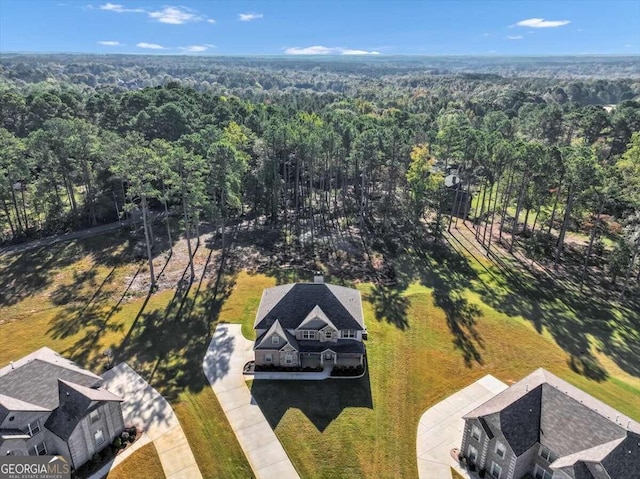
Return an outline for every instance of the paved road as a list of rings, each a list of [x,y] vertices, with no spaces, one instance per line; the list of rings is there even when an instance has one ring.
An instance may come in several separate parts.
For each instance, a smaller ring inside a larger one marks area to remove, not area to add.
[[[116,222],[97,226],[61,235],[35,240],[20,244],[0,248],[0,255],[7,255],[25,252],[34,249],[59,243],[93,236],[116,230],[129,224],[130,220],[124,220],[121,222]]]
[[[463,477],[470,478],[468,472],[460,468],[457,460],[453,459],[449,452],[454,448],[460,448],[464,427],[463,416],[507,388],[508,386],[489,374],[479,380],[442,401],[426,411],[422,416],[419,422],[417,434],[417,455],[419,479],[442,479],[451,478],[451,467],[455,468]]]
[[[104,380],[103,386],[108,390],[124,398],[122,409],[126,426],[134,425],[144,431],[143,437],[134,443],[132,447],[142,447],[145,443],[153,442],[155,446],[166,477],[170,479],[203,479],[183,430],[169,403],[141,377],[125,363],[120,364],[103,374]],[[144,478],[144,471],[136,471],[132,474]],[[123,461],[119,455],[112,467]]]
[[[253,359],[252,342],[243,337],[240,325],[222,324],[217,326],[203,362],[203,369],[240,444],[248,460],[257,479],[299,479],[299,476],[279,441],[250,392],[243,377],[243,365]]]

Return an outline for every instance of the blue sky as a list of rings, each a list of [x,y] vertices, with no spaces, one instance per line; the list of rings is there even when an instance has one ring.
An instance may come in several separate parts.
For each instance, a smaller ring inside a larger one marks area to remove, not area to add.
[[[535,1],[506,0],[502,1],[463,0],[433,1],[332,0],[316,1],[206,1],[172,0],[160,1],[0,0],[0,51],[233,55],[237,54],[280,55],[310,54],[331,55],[455,55],[464,54],[487,55],[640,54],[640,0],[570,1],[539,0]]]

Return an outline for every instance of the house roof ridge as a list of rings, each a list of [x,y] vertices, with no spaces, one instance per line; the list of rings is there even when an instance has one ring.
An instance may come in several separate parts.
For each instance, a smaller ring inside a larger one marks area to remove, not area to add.
[[[626,437],[624,436],[604,443],[599,444],[587,449],[584,449],[568,455],[560,457],[550,464],[551,469],[558,469],[572,465],[579,461],[596,462],[600,462],[606,458],[614,449],[624,441]]]

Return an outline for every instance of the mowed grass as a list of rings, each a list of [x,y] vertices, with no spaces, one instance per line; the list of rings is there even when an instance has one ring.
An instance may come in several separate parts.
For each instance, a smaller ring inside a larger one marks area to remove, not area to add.
[[[526,318],[502,306],[503,297],[494,298],[496,306],[489,306],[490,298],[477,283],[482,283],[498,294],[500,286],[486,275],[455,288],[451,279],[457,270],[453,263],[440,269],[420,268],[419,274],[407,274],[396,289],[360,284],[369,336],[367,343],[369,374],[362,379],[315,382],[254,382],[249,386],[302,478],[394,478],[417,477],[415,440],[419,418],[426,409],[488,373],[508,383],[516,380],[542,366],[634,418],[640,420],[640,387],[637,376],[624,371],[606,352],[606,347],[593,353],[609,375],[595,382],[569,368],[569,354],[557,344],[554,334],[545,325],[536,327],[528,310]],[[142,315],[136,319],[145,298],[133,298],[111,314],[111,310],[138,265],[123,262],[113,271],[88,253],[80,251],[74,260],[49,269],[50,283],[0,307],[0,341],[0,365],[46,345],[99,372],[104,360],[101,354],[107,348],[113,348],[119,359],[128,361],[172,402],[205,478],[246,478],[253,474],[200,367],[212,331],[219,322],[241,323],[244,335],[253,339],[252,326],[263,289],[276,284],[276,278],[240,272],[224,278],[223,285],[214,291],[213,283],[194,284],[189,292],[167,291],[151,296]],[[100,308],[84,307],[95,302],[92,295],[109,274],[118,279]],[[72,288],[76,306],[53,304],[51,292],[61,285]],[[80,272],[94,269],[93,286]],[[516,306],[523,308],[527,305],[521,297]]]
[[[0,367],[45,345],[95,372],[102,373],[106,364],[105,351],[110,348],[115,354],[115,362],[126,361],[170,400],[187,436],[204,478],[244,478],[253,477],[250,467],[202,371],[201,366],[211,329],[215,328],[217,314],[210,318],[201,304],[208,300],[201,295],[196,299],[194,283],[185,301],[172,290],[156,293],[147,299],[143,294],[130,292],[128,286],[134,275],[148,275],[141,263],[123,259],[115,264],[109,257],[125,252],[127,244],[118,238],[99,237],[33,251],[16,256],[0,256],[0,281],[8,293],[0,298]],[[122,466],[115,477],[140,474],[144,477],[156,477],[153,469],[137,468],[145,460],[144,453],[139,452]],[[177,311],[168,309],[179,302],[183,307],[181,313],[189,322],[176,321]],[[32,266],[39,269],[30,276],[27,269]],[[109,253],[93,254],[101,250]],[[160,468],[158,477],[164,477]]]
[[[107,477],[109,479],[129,479],[133,477],[143,477],[146,479],[163,479],[165,476],[161,463],[154,444],[151,443],[144,446],[130,456],[122,463],[110,471]]]

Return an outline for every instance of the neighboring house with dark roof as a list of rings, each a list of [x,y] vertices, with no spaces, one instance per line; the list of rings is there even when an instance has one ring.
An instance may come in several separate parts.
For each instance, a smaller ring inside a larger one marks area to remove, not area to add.
[[[465,415],[465,425],[461,450],[467,461],[486,471],[486,476],[501,479],[519,479],[526,477],[541,479],[621,479],[640,478],[640,424],[545,370],[539,369]]]
[[[101,387],[102,381],[101,377],[83,369],[46,347],[0,369],[0,455],[63,455],[75,469],[87,462],[93,455],[108,446],[125,429],[121,406],[122,399]]]
[[[297,283],[278,286],[264,290],[254,324],[257,338],[254,345],[256,366],[272,365],[283,367],[355,367],[363,365],[365,353],[364,341],[366,334],[360,292],[355,289],[324,283],[322,276],[316,276],[313,283]]]

